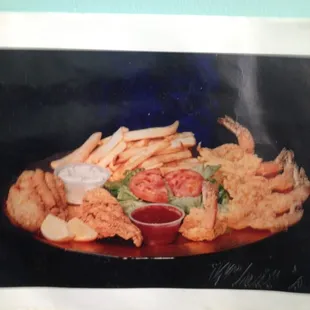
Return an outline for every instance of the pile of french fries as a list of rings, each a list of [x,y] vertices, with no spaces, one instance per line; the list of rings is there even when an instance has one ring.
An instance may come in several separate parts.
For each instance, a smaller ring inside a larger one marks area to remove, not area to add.
[[[172,124],[165,127],[157,127],[131,131],[125,127],[121,127],[110,136],[103,138],[100,132],[93,133],[81,146],[71,153],[61,159],[51,162],[51,167],[54,169],[60,166],[72,163],[88,163],[107,168],[111,171],[110,181],[120,180],[123,178],[126,171],[138,168],[143,168],[147,170],[156,168],[160,168],[163,175],[171,171],[184,168],[184,169],[193,167],[199,163],[198,159],[193,157],[190,149],[197,144],[193,132],[186,132],[178,133],[179,121],[176,121]]]

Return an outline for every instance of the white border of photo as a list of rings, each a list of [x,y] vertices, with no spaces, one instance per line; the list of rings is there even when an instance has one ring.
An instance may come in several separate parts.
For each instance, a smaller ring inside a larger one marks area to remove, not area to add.
[[[0,288],[1,310],[84,310],[88,309],[93,310],[156,310],[160,309],[197,310],[273,310],[277,309],[286,310],[296,309],[301,310],[309,310],[309,295],[278,292],[213,289],[207,290],[203,289],[199,290],[181,289],[79,289],[57,288],[16,288],[12,289]]]
[[[310,56],[310,19],[259,18],[176,15],[95,14],[69,13],[0,13],[0,48],[43,49],[113,50],[118,51],[152,51],[175,52],[212,53],[231,53],[276,55],[291,55]]]
[[[195,16],[175,15],[92,14],[40,13],[0,13],[0,49],[57,49],[129,51],[189,52],[198,53],[223,53],[268,55],[310,56],[310,19],[293,19]],[[1,310],[72,310],[99,309],[110,310],[118,309],[127,310],[152,309],[205,310],[262,310],[275,309],[290,310],[295,308],[299,310],[309,310],[310,294],[300,294],[260,291],[203,289],[199,290],[171,289],[100,289],[38,288],[0,288]]]

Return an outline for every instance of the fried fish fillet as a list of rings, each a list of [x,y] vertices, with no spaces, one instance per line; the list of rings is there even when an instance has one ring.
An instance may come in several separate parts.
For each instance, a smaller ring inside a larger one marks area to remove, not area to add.
[[[9,195],[7,201],[7,212],[12,222],[26,230],[32,232],[34,232],[38,230],[45,217],[44,206],[38,194],[33,189],[29,188],[21,188],[15,185],[10,188]]]
[[[134,244],[138,247],[141,246],[143,239],[141,232],[130,220],[124,213],[122,208],[116,199],[107,191],[101,188],[97,188],[87,192],[83,200],[81,207],[80,219],[94,229],[98,234],[100,238],[105,238],[118,236],[126,240],[132,239]]]
[[[46,215],[50,213],[63,219],[67,219],[67,206],[64,185],[62,181],[56,176],[48,172],[46,173],[39,169],[34,170],[36,171],[26,170],[21,174],[14,185],[10,188],[7,200],[7,213],[11,221],[17,225],[28,231],[33,232],[38,231]]]

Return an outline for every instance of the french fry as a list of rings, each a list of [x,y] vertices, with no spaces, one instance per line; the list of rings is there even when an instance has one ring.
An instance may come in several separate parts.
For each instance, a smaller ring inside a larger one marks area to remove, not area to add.
[[[168,126],[164,127],[158,127],[150,128],[139,130],[129,131],[124,134],[124,141],[135,141],[145,139],[149,139],[166,137],[173,134],[177,131],[179,125],[179,121],[175,121],[174,123]]]
[[[171,161],[173,162],[166,163],[165,162],[164,167],[176,167],[178,165],[178,161]]]
[[[170,141],[171,138],[172,140],[173,136],[173,135],[169,136],[168,136],[164,138],[156,138],[148,140],[148,142],[149,140],[148,145],[152,145],[162,141],[165,139],[165,140]]]
[[[187,149],[181,146],[179,147],[173,147],[169,146],[169,147],[159,152],[158,155],[163,155],[167,154],[176,153],[182,151]]]
[[[113,162],[116,160],[113,160],[109,165],[108,167],[113,174],[120,166],[120,164],[118,165]]]
[[[194,138],[194,133],[190,132],[186,132],[178,133],[177,132],[173,134],[166,137],[165,138],[166,139],[171,141],[178,140],[176,141],[188,138]],[[149,140],[149,144],[152,144],[157,142],[163,139],[163,138],[157,138]]]
[[[145,150],[146,150],[146,147],[138,147],[140,148],[135,148],[127,149],[123,152],[119,154],[118,158],[116,159],[116,163],[118,164],[123,163],[127,161],[132,157]]]
[[[150,166],[144,169],[146,170],[157,169],[163,166],[163,163],[158,163],[158,164],[151,166]]]
[[[147,146],[149,141],[148,139],[144,139],[140,140],[131,142],[131,145],[127,147],[133,148],[137,148]]]
[[[192,147],[196,144],[196,140],[194,136],[190,132],[186,132],[184,133],[178,134],[171,136],[167,137],[172,139],[169,147],[161,151],[158,155],[169,154],[173,153]]]
[[[123,177],[125,171],[128,170],[132,170],[136,168],[142,163],[155,154],[161,150],[169,146],[169,141],[167,141],[163,140],[163,141],[157,143],[149,146],[143,151],[132,157],[126,162],[120,166],[120,168],[115,171],[112,177],[118,179]],[[154,164],[158,164],[157,162]]]
[[[98,144],[99,146],[102,145],[106,144],[111,138],[111,136],[108,136],[108,137],[101,139]],[[130,130],[126,127],[120,127],[122,132],[123,132],[123,135],[126,131],[127,132]]]
[[[100,146],[106,144],[111,138],[111,136],[107,136],[109,137],[104,138],[99,141],[98,146]]]
[[[130,130],[126,127],[122,127],[124,126],[120,127],[122,128],[122,131],[124,134]]]
[[[99,160],[98,165],[104,168],[108,166],[116,157],[126,149],[126,143],[123,141],[122,141],[114,147],[108,154],[101,159]]]
[[[88,163],[97,164],[99,161],[101,159],[109,153],[116,145],[122,141],[123,137],[123,127],[121,127],[113,134],[108,142],[98,147],[88,158],[86,162]]]
[[[191,163],[193,164],[188,163],[190,164],[185,164],[179,165],[172,167],[163,166],[159,168],[163,176],[170,172],[179,170],[184,169],[191,169],[200,164],[198,163]]]
[[[184,159],[179,161],[178,163],[191,164],[199,164],[199,160],[196,158],[187,158],[189,159]]]
[[[177,138],[172,141],[171,142],[171,147],[181,147],[179,146],[188,147],[192,147],[196,145],[196,140],[194,136],[189,136],[187,137],[181,137]]]
[[[124,164],[119,165],[118,167],[113,173],[109,179],[111,181],[117,181],[123,179],[124,175],[124,173],[126,170],[124,168]]]
[[[142,168],[143,168],[155,165],[161,163],[166,163],[175,161],[187,158],[190,158],[192,155],[190,151],[189,150],[185,150],[180,152],[170,154],[158,155],[153,157],[148,160],[146,160],[139,166]]]
[[[61,159],[53,161],[50,164],[53,169],[55,169],[60,166],[65,165],[70,163],[74,163],[83,162],[88,158],[90,154],[96,147],[101,138],[102,134],[101,132],[96,132],[91,135],[81,146],[71,153]]]
[[[183,132],[181,133],[177,133],[175,134],[175,138],[182,138],[193,137],[194,135],[194,133],[192,132]]]
[[[191,164],[196,165],[200,163],[197,158],[187,158],[189,159],[184,159],[171,162],[167,163],[165,163],[164,167],[174,167],[182,165]]]

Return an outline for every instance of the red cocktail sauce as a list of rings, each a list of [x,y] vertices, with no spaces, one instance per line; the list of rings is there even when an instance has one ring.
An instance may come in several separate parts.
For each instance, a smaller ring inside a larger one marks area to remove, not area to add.
[[[178,208],[174,206],[166,204],[156,204],[154,203],[138,208],[131,213],[130,216],[131,219],[137,227],[139,227],[143,235],[144,243],[151,245],[160,245],[172,243],[176,238],[180,225],[184,217],[184,212]]]
[[[132,215],[136,220],[141,222],[148,223],[159,224],[172,222],[180,218],[181,214],[179,211],[174,208],[161,205],[152,205],[144,208],[138,208]]]

